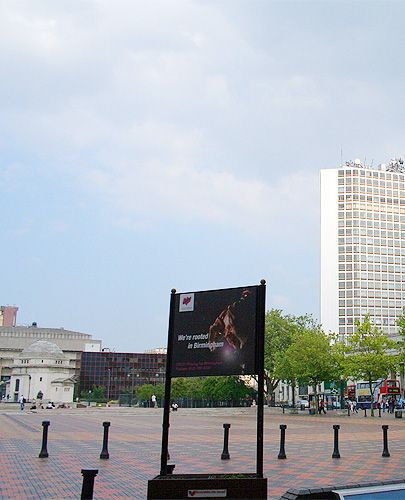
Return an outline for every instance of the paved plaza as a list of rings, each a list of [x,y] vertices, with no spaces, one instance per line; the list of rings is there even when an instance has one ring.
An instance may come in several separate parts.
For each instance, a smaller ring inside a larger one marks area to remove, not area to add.
[[[94,408],[55,410],[41,410],[37,413],[21,412],[4,404],[0,409],[0,499],[80,498],[82,479],[81,468],[97,468],[99,472],[95,480],[94,499],[122,498],[146,499],[147,481],[159,473],[162,420],[162,409],[124,408]],[[334,484],[355,484],[371,481],[405,478],[405,419],[395,419],[393,415],[364,418],[363,413],[349,417],[336,415],[333,411],[321,416],[309,416],[305,411],[297,415],[283,414],[280,408],[265,408],[264,471],[268,479],[268,494],[271,499],[279,498],[289,488],[319,487]],[[176,464],[175,473],[242,472],[255,472],[256,434],[256,408],[228,409],[183,409],[171,414],[169,449],[172,463]],[[102,421],[110,421],[109,460],[100,460],[103,433]],[[50,420],[48,447],[49,457],[40,459],[38,455],[41,448],[43,420]],[[231,423],[229,446],[230,461],[220,460],[223,442],[223,423]],[[286,439],[287,460],[278,460],[280,424],[287,424]],[[340,424],[340,459],[332,459],[333,445],[333,424]],[[389,458],[382,458],[382,424],[389,424]]]

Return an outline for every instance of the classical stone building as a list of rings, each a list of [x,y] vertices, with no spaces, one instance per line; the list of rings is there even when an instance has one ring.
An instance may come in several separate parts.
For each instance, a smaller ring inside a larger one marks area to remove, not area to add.
[[[12,368],[15,364],[15,361],[21,352],[36,341],[41,340],[51,342],[56,345],[62,351],[66,358],[68,366],[73,370],[72,375],[78,380],[80,376],[81,353],[84,351],[95,351],[97,352],[101,350],[101,340],[93,339],[91,335],[59,328],[41,328],[35,322],[30,326],[0,326],[0,397],[5,396],[5,391],[6,383],[12,375]],[[14,397],[14,389],[12,389],[9,397]]]
[[[73,400],[73,396],[75,381],[75,367],[71,365],[69,360],[64,354],[62,350],[54,343],[44,340],[38,340],[33,343],[21,351],[15,358],[10,366],[11,372],[10,379],[5,383],[6,389],[5,398],[10,401],[17,401],[21,395],[28,400],[36,399],[40,393],[44,401],[52,401],[56,403],[71,403]]]

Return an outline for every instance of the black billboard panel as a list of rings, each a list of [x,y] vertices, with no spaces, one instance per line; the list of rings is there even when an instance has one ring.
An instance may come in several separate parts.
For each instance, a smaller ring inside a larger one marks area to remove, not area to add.
[[[250,286],[237,288],[176,294],[173,315],[171,342],[168,353],[171,357],[171,377],[187,377],[217,375],[232,375],[253,374],[257,373],[256,353],[257,339],[257,314],[258,286]]]

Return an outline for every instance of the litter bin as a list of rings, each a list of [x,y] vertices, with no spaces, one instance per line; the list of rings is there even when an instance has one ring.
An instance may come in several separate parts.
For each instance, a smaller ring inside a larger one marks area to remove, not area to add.
[[[305,410],[305,406],[306,405],[302,404],[300,406],[301,411],[304,411]]]
[[[309,408],[309,414],[311,415],[315,415],[315,409],[313,408]]]
[[[400,410],[395,410],[395,418],[402,418],[402,410],[398,409]]]

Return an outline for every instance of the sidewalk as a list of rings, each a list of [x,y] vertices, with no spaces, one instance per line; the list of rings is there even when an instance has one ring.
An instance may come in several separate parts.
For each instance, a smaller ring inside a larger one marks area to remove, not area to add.
[[[99,473],[95,480],[94,499],[123,498],[146,498],[147,480],[159,474],[162,413],[161,409],[121,408],[94,408],[59,410],[43,410],[38,413],[9,411],[0,413],[0,499],[79,498],[82,484],[81,468],[98,468]],[[279,498],[287,489],[405,478],[405,419],[394,419],[392,415],[365,419],[360,413],[351,417],[338,416],[331,412],[326,415],[310,416],[306,412],[296,415],[282,414],[281,409],[271,408],[265,410],[264,468],[269,484],[269,498]],[[169,449],[172,463],[176,464],[175,473],[230,472],[254,472],[256,448],[256,408],[183,409],[171,414]],[[102,421],[110,421],[109,460],[99,460],[103,435]],[[38,459],[41,446],[43,420],[50,420],[48,450],[50,458]],[[224,422],[231,423],[229,443],[230,461],[221,461]],[[286,439],[287,460],[278,460],[280,424],[287,424]],[[341,459],[332,459],[333,443],[333,424],[340,424],[340,447]],[[389,425],[389,446],[391,457],[382,459],[382,423]]]

